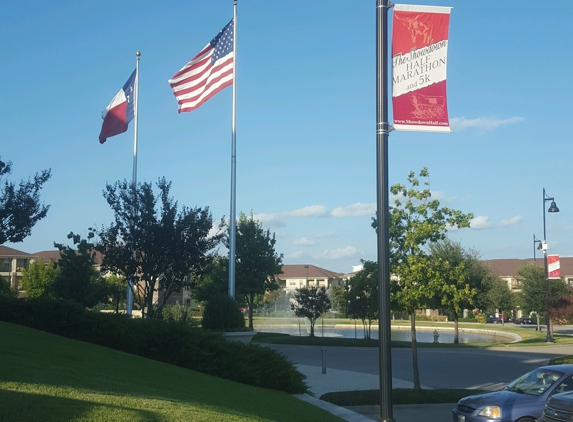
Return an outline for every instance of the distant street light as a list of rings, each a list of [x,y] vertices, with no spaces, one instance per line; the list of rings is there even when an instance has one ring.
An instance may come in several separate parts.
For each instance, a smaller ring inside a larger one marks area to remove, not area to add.
[[[552,336],[550,326],[551,328],[549,305],[548,273],[548,263],[547,250],[546,233],[545,202],[551,201],[550,207],[546,212],[554,213],[559,212],[559,208],[557,207],[553,197],[550,197],[546,195],[545,188],[543,188],[543,230],[544,238],[542,244],[542,248],[544,255],[544,265],[545,287],[545,295],[546,317],[546,323],[547,329],[546,342],[555,342]]]
[[[536,250],[542,250],[542,240],[536,239],[535,233],[533,236],[534,254],[534,262],[536,262]],[[535,245],[538,243],[537,248]]]

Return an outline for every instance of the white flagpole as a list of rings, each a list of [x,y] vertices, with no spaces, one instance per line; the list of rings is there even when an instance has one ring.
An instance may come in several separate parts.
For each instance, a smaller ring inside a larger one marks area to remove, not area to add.
[[[235,298],[235,265],[236,243],[236,72],[237,50],[237,0],[234,0],[234,11],[233,26],[234,30],[233,39],[233,69],[232,102],[232,140],[231,163],[231,189],[230,212],[230,224],[229,247],[229,280],[228,293],[230,297]]]
[[[140,52],[136,51],[136,71],[134,95],[134,142],[133,163],[132,184],[132,188],[135,193],[137,186],[137,154],[138,132],[138,100],[139,78],[139,70]],[[132,315],[133,297],[133,273],[128,281],[126,305],[126,313],[130,316]],[[132,249],[131,259],[133,260],[134,249],[134,245],[129,245]]]

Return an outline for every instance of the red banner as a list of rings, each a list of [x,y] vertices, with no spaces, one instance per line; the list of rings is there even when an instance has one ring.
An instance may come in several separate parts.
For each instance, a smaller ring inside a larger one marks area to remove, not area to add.
[[[551,279],[560,279],[560,265],[559,256],[557,255],[549,255],[547,256],[548,268],[548,278]]]
[[[447,105],[446,86],[447,53],[450,13],[451,7],[403,5],[394,5],[392,37],[393,118],[395,130],[450,132]]]

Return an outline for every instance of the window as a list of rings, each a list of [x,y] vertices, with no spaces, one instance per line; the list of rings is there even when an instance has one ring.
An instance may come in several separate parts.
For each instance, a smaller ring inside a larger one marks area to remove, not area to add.
[[[17,267],[17,271],[21,271],[23,269],[27,269],[29,264],[29,260],[27,259],[17,259],[16,265]]]
[[[10,272],[11,270],[10,265],[11,263],[11,259],[9,258],[0,258],[0,271],[3,272]]]

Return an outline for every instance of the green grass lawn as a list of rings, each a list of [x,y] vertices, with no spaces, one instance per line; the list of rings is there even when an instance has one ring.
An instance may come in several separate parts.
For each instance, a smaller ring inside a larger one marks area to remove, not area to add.
[[[0,322],[0,421],[8,421],[181,421],[340,421],[341,419],[285,393],[241,384],[98,346],[61,337],[17,325]]]

